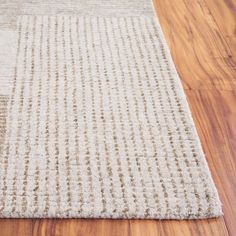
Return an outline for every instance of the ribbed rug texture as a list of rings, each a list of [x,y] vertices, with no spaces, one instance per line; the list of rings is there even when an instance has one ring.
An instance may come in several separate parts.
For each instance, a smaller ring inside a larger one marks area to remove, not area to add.
[[[195,219],[216,217],[222,215],[221,204],[204,156],[185,96],[156,15],[150,0],[101,0],[31,1],[27,0],[15,1],[0,0],[0,66],[4,69],[0,70],[0,217],[122,218],[167,219]]]

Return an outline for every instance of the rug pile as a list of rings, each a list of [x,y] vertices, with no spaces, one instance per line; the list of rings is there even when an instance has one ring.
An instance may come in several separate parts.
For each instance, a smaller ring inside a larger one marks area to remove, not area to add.
[[[26,1],[1,1],[0,14],[0,203],[0,217],[58,217],[111,218],[180,219],[217,217],[222,214],[220,201],[209,171],[178,75],[176,71],[151,2],[147,0],[106,0]]]

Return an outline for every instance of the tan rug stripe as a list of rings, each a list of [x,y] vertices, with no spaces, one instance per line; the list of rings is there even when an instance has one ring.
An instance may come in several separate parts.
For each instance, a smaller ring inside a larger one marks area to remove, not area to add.
[[[36,112],[36,134],[35,141],[36,149],[39,149],[40,145],[40,139],[39,141],[40,131],[40,125],[39,127],[40,119],[40,109],[41,105],[42,85],[42,80],[39,80],[38,83],[37,101]],[[36,41],[39,45],[39,49],[38,53],[39,59],[39,63],[38,68],[39,72],[38,72],[40,77],[42,77],[42,59],[43,61],[42,54],[42,49],[43,29],[43,25],[42,21],[38,21],[39,29],[37,33],[38,33],[41,35],[38,37],[38,41]],[[40,185],[41,177],[40,177],[39,160],[36,160],[36,164],[34,176],[35,186],[34,191],[40,191]],[[38,202],[42,199],[36,194],[34,197],[34,201],[33,203],[35,206],[38,206]],[[38,208],[36,207],[34,211],[35,214],[38,210]]]
[[[30,103],[30,99],[29,93],[25,93],[27,87],[30,83],[30,79],[34,73],[31,69],[31,62],[32,58],[31,56],[32,50],[31,39],[29,39],[29,32],[32,31],[33,19],[32,17],[32,21],[26,18],[25,24],[22,25],[22,29],[24,33],[24,37],[22,41],[20,46],[25,45],[19,49],[20,51],[19,57],[20,59],[22,54],[23,58],[23,62],[22,69],[20,67],[18,70],[18,75],[22,76],[22,83],[19,84],[19,104],[12,103],[12,111],[16,109],[19,117],[20,122],[16,123],[11,123],[11,128],[16,127],[16,131],[13,129],[12,136],[15,132],[16,138],[15,149],[10,148],[11,143],[9,141],[7,148],[8,152],[6,153],[10,156],[16,155],[14,177],[14,181],[13,185],[7,185],[7,191],[11,191],[11,187],[13,187],[12,201],[13,209],[13,214],[17,211],[22,210],[27,203],[23,193],[26,189],[27,181],[27,171],[29,162],[29,158],[25,150],[30,146],[26,144],[30,140],[26,139],[23,147],[23,143],[20,138],[22,130],[21,128],[23,123],[22,118],[25,113],[26,117],[24,118],[28,120],[30,113],[24,111]],[[11,166],[14,163],[13,156],[9,160],[11,165],[8,165],[7,173],[11,174]],[[24,196],[20,200],[18,196],[17,196],[17,192]],[[18,78],[16,77],[15,89],[17,90]],[[26,124],[24,131],[27,134],[27,126]],[[20,166],[20,170],[18,173],[17,166]],[[18,96],[17,91],[14,99]],[[22,153],[22,146],[25,152]],[[21,204],[16,204],[19,200]],[[29,70],[32,73],[28,73]],[[18,177],[21,176],[21,178]]]
[[[104,100],[105,98],[103,93],[104,83],[104,78],[102,81],[101,79],[105,69],[105,65],[102,63],[105,59],[104,52],[101,48],[98,48],[94,49],[94,53],[95,51],[94,57],[96,65],[96,69],[98,84],[98,90],[100,94],[99,97],[99,102],[98,106],[100,107],[100,115],[102,126],[102,136],[103,144],[102,149],[105,153],[105,158],[104,160],[102,156],[100,156],[101,164],[102,166],[106,166],[106,171],[105,169],[106,176],[102,177],[106,179],[107,184],[104,186],[108,186],[104,189],[106,197],[111,198],[113,202],[108,202],[104,201],[105,206],[105,210],[110,209],[112,213],[113,212],[116,213],[118,206],[118,205],[115,200],[115,189],[113,183],[111,179],[113,175],[112,167],[110,162],[109,157],[111,154],[110,152],[108,143],[106,139],[105,140],[107,130],[106,125],[107,117],[104,115],[106,114],[104,110]],[[94,33],[92,38],[96,41],[101,41],[100,26],[99,22],[97,20],[95,26],[97,29],[98,34],[96,34],[96,40]],[[98,57],[99,53],[100,54],[103,60],[99,60]],[[77,31],[77,36],[79,36],[78,32]],[[106,80],[108,79],[106,74]],[[78,20],[75,22],[78,23]],[[79,29],[79,27],[76,28]],[[123,138],[125,138],[124,135]]]
[[[143,197],[143,193],[137,193],[135,188],[136,184],[134,176],[132,172],[133,167],[130,158],[130,150],[134,151],[136,156],[137,146],[134,139],[134,129],[131,120],[131,116],[130,112],[128,108],[127,96],[127,92],[124,83],[124,75],[122,72],[122,88],[118,89],[119,83],[117,79],[118,74],[116,70],[114,69],[118,66],[120,70],[121,68],[120,64],[116,65],[114,64],[119,62],[114,59],[114,54],[118,48],[117,44],[115,44],[113,49],[109,44],[109,42],[111,39],[107,33],[104,41],[102,39],[101,33],[99,33],[100,38],[101,42],[104,42],[103,46],[100,48],[104,48],[105,45],[108,45],[109,55],[111,58],[111,62],[112,70],[114,78],[114,84],[110,84],[114,89],[116,93],[119,117],[118,118],[120,126],[118,130],[122,133],[120,142],[118,137],[115,134],[114,139],[119,141],[120,145],[122,145],[125,150],[125,158],[123,162],[123,170],[130,178],[124,186],[126,190],[126,193],[129,197],[133,198],[133,205],[129,206],[129,204],[125,209],[126,213],[129,209],[129,207],[134,207],[138,213],[139,209],[140,199],[137,194],[141,197]],[[125,132],[125,126],[123,122],[124,119],[128,119],[129,123],[129,129],[131,133],[132,150],[129,149],[128,141]],[[101,20],[98,27],[99,31],[102,30],[102,24],[105,23],[105,31],[108,31],[108,25],[109,27],[109,31],[112,31],[114,26],[113,21],[108,22]],[[125,98],[126,109],[127,117],[122,109],[122,105],[119,101]],[[128,184],[130,184],[132,188],[132,192],[127,190],[130,190]],[[119,91],[123,91],[125,97],[122,99],[122,92]],[[109,80],[109,75],[107,75],[105,79]],[[115,40],[115,38],[112,37],[112,40]]]
[[[56,196],[56,203],[60,203],[59,185],[58,176],[58,151],[57,146],[54,154],[55,158],[55,170],[51,172],[50,171],[50,164],[49,141],[49,123],[50,111],[50,107],[49,103],[50,103],[49,97],[47,97],[42,105],[46,106],[46,110],[41,116],[42,121],[45,115],[46,118],[45,123],[45,127],[41,127],[41,132],[45,133],[45,158],[46,165],[45,163],[46,170],[45,181],[44,179],[45,185],[46,185],[44,190],[42,187],[42,191],[45,191],[46,201],[45,207],[44,210],[45,214],[50,211],[51,207],[50,200],[51,195],[50,194],[50,189],[51,189],[57,193]],[[42,17],[42,23],[44,27],[43,32],[44,35],[42,44],[43,50],[42,54],[43,60],[42,68],[43,74],[43,78],[47,79],[46,80],[45,89],[42,89],[42,94],[45,90],[47,92],[41,95],[43,96],[48,96],[45,94],[49,94],[50,90],[50,74],[51,76],[50,67],[50,62],[49,57],[50,51],[45,49],[45,44],[47,48],[48,49],[49,49],[49,27],[48,18],[44,17],[43,19]],[[49,183],[50,176],[54,176],[54,186],[50,186]],[[53,207],[56,208],[55,204]]]
[[[6,96],[0,95],[0,153],[2,150],[2,145],[4,142],[6,131],[6,122],[7,108],[8,100],[9,100],[8,96]]]
[[[73,35],[72,32],[72,27],[78,29],[75,26],[76,23],[74,17],[72,20],[70,16],[69,21],[69,34],[68,34],[70,45],[70,58],[72,65],[71,72],[73,80],[73,90],[72,94],[73,106],[72,110],[74,115],[73,117],[73,121],[75,133],[74,132],[75,142],[75,148],[74,152],[79,154],[80,150],[80,144],[79,135],[80,127],[78,123],[77,124],[78,110],[78,104],[77,100],[78,88],[77,74],[75,58],[74,52],[77,48],[76,42],[77,40],[78,32],[73,32]],[[81,205],[84,200],[84,198],[82,188],[82,182],[80,160],[80,156],[77,155],[76,160],[76,165],[74,169],[74,174],[78,176],[78,196],[74,201],[79,202],[73,207],[76,209],[81,209]],[[76,181],[75,184],[76,186]]]

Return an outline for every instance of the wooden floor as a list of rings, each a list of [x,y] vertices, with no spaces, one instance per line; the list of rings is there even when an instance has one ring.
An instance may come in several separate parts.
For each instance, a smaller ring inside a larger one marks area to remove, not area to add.
[[[72,236],[76,235],[89,236],[93,235],[112,236],[142,235],[149,236],[156,235],[173,236],[177,235],[184,236],[189,235],[193,236],[210,235],[214,236],[231,235],[236,235],[236,27],[236,0],[153,0],[176,66],[183,83],[203,147],[223,204],[224,212],[224,217],[216,219],[193,221],[165,221],[143,220],[37,220],[33,219],[25,220],[4,219],[0,220],[0,236],[13,236],[18,235],[23,236],[40,235],[61,235]]]

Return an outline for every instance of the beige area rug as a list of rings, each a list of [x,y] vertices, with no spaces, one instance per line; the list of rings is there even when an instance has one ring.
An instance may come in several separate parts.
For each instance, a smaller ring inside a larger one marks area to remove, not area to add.
[[[202,150],[180,81],[174,66],[160,27],[149,0],[118,1],[21,1],[16,4],[2,1],[0,23],[0,61],[2,69],[0,73],[0,126],[1,130],[0,143],[0,217],[55,217],[118,218],[193,219],[216,217],[222,214],[221,205]]]

